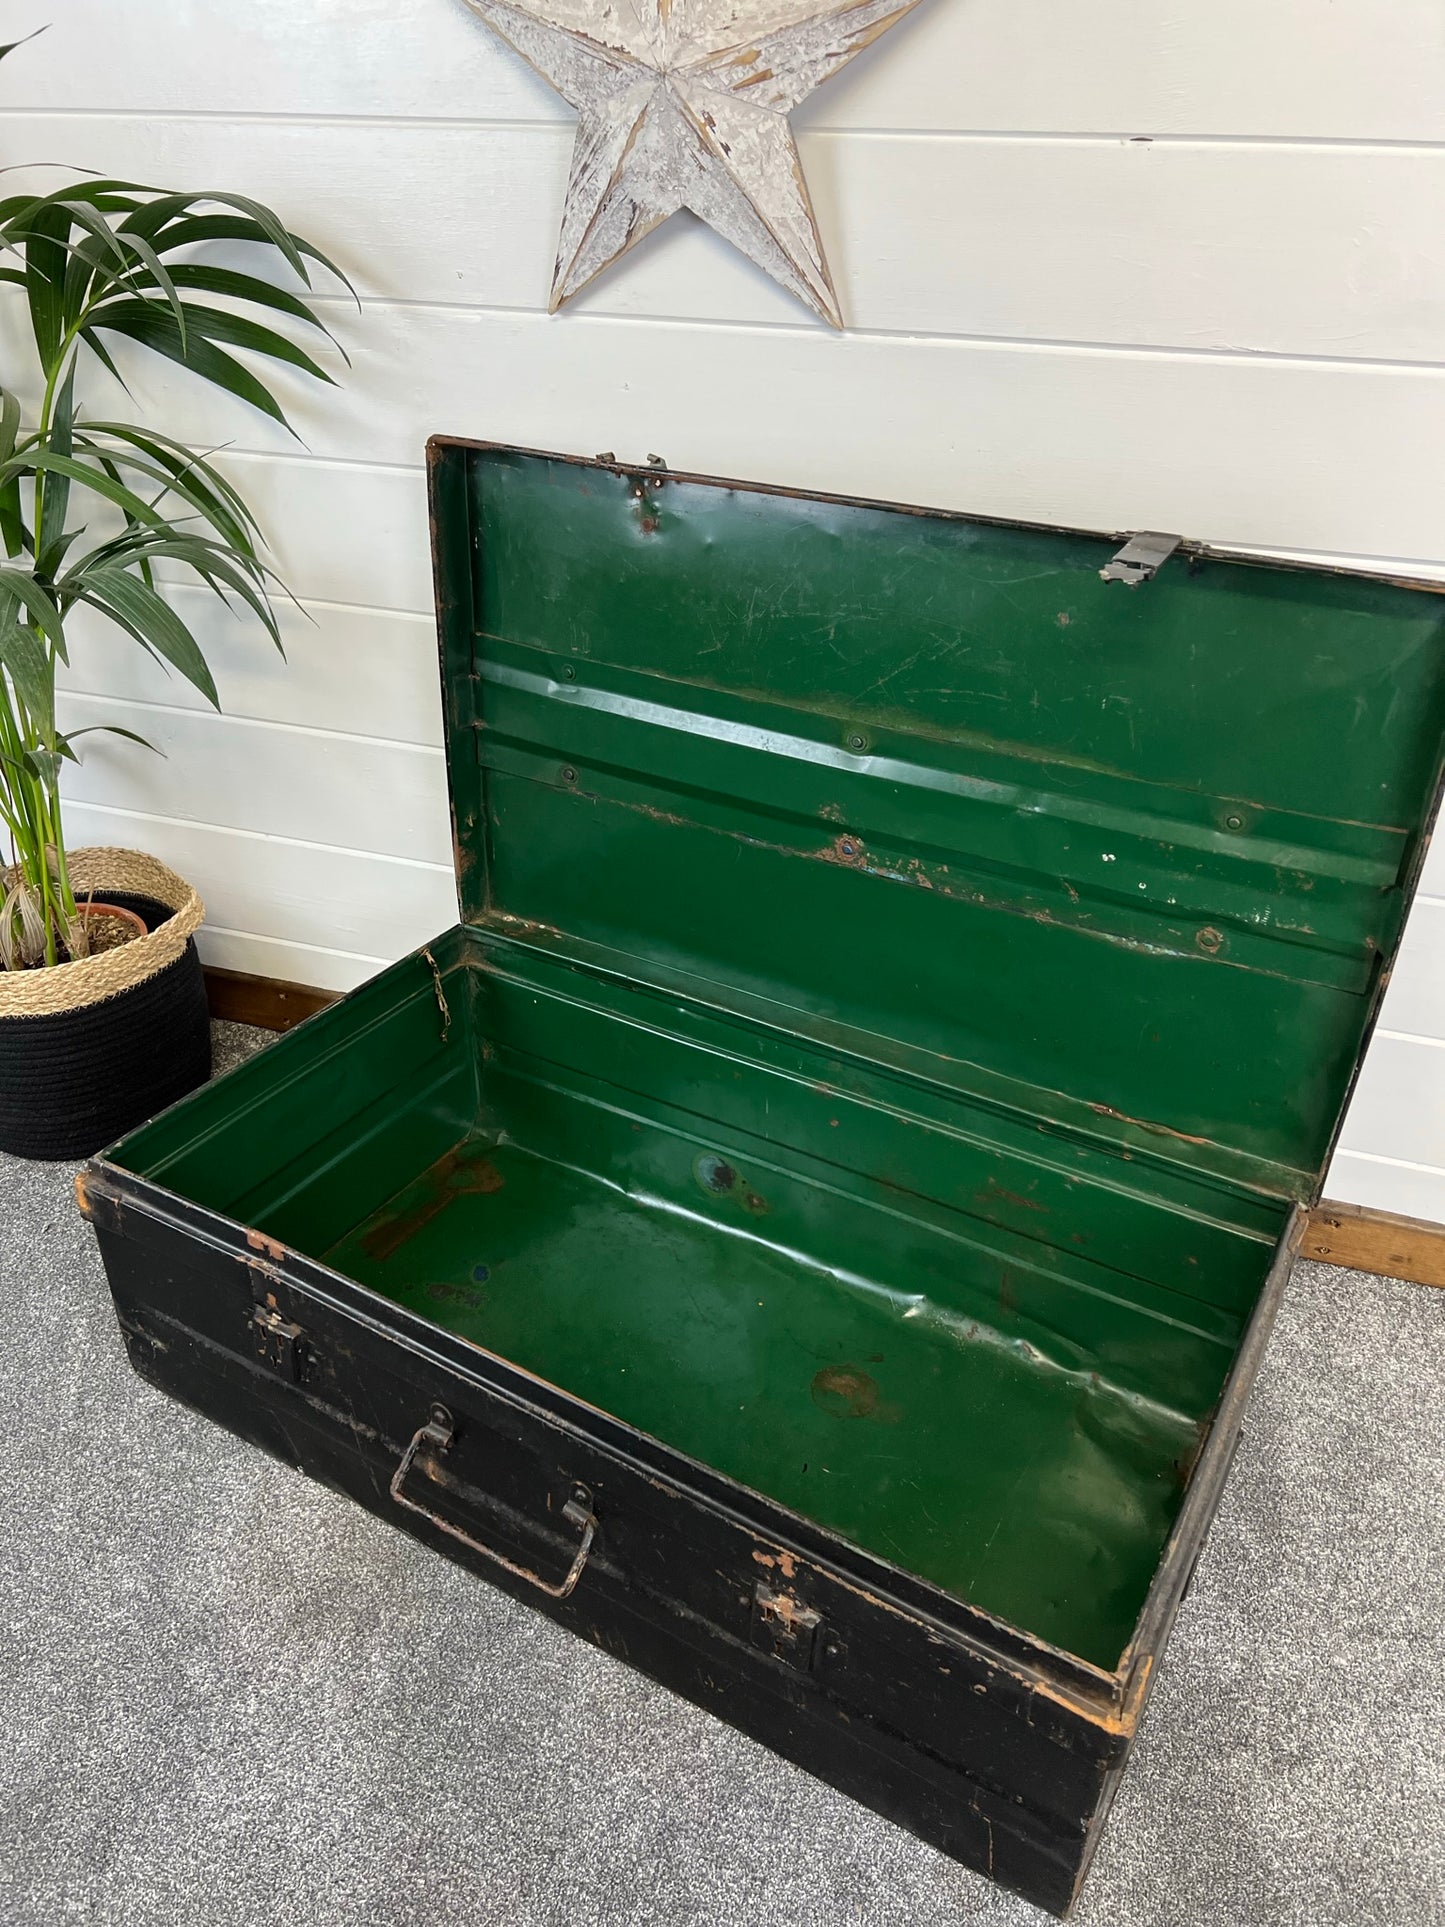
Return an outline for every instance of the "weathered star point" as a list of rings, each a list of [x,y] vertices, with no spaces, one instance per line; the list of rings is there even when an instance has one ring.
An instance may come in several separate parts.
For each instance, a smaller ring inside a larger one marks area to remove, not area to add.
[[[472,9],[577,110],[578,121],[549,306],[553,312],[674,213],[685,208],[700,217],[834,328],[843,324],[787,114],[918,4],[918,0],[683,0],[467,0]]]

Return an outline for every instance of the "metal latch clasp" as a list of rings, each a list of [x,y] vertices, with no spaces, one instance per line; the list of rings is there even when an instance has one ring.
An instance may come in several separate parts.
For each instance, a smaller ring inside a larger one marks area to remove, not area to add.
[[[299,1383],[303,1377],[306,1343],[304,1330],[297,1324],[284,1318],[276,1308],[268,1304],[255,1304],[252,1313],[252,1330],[257,1356],[282,1378]]]
[[[760,1580],[755,1585],[750,1633],[752,1644],[803,1671],[812,1670],[819,1648],[819,1636],[824,1624],[822,1613],[803,1605],[789,1594],[778,1592]]]
[[[1099,573],[1103,582],[1122,581],[1132,587],[1150,579],[1162,565],[1181,545],[1182,537],[1162,533],[1143,532],[1132,535],[1125,545]]]

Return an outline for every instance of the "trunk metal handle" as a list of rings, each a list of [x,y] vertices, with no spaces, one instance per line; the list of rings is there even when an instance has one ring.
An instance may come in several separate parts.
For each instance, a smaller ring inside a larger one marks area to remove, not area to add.
[[[562,1511],[562,1517],[581,1530],[581,1540],[568,1572],[559,1583],[552,1583],[486,1545],[423,1504],[405,1494],[404,1484],[418,1454],[426,1446],[439,1455],[449,1450],[455,1435],[455,1422],[445,1405],[433,1404],[427,1421],[417,1430],[403,1454],[390,1481],[390,1495],[397,1504],[426,1518],[431,1524],[511,1574],[530,1583],[552,1599],[564,1599],[572,1593],[589,1558],[597,1526],[590,1490],[578,1485]]]

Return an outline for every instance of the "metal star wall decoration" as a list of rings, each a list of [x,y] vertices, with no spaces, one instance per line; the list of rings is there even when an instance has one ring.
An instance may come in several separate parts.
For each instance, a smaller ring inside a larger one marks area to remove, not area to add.
[[[468,4],[578,111],[578,121],[550,303],[553,312],[676,211],[690,209],[836,328],[843,325],[787,114],[918,4],[918,0],[637,0],[468,0]]]

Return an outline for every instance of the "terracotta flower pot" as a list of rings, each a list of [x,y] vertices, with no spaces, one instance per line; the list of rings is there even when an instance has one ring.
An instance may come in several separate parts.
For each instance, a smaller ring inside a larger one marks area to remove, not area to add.
[[[136,911],[118,904],[91,900],[81,906],[89,938],[91,954],[96,954],[149,934],[149,927],[143,916]]]

